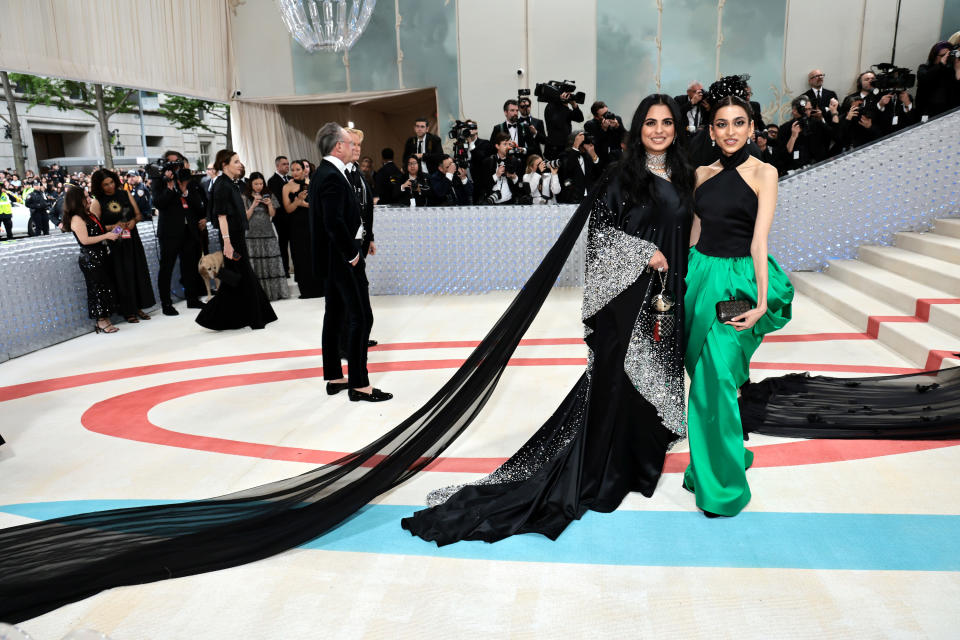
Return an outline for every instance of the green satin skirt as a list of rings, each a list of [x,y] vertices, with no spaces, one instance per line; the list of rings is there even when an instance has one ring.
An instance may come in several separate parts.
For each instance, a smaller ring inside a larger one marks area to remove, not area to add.
[[[733,517],[746,506],[752,496],[745,475],[753,460],[753,453],[745,448],[738,404],[738,390],[749,378],[749,361],[765,335],[781,328],[790,320],[793,288],[787,276],[772,257],[768,257],[767,313],[749,330],[739,331],[716,320],[716,303],[731,298],[757,300],[757,287],[752,257],[723,258],[704,255],[692,247],[690,251],[684,303],[686,335],[685,367],[690,379],[688,406],[688,436],[691,461],[684,474],[684,486],[695,493],[697,506],[702,510]]]

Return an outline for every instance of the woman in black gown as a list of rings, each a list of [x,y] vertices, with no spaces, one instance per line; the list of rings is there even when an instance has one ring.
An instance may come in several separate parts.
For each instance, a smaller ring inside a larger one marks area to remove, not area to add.
[[[323,297],[325,273],[317,273],[315,265],[327,265],[323,256],[313,256],[314,251],[326,251],[325,246],[312,246],[308,195],[309,183],[308,163],[304,160],[296,160],[290,163],[291,179],[282,189],[282,205],[287,213],[291,231],[290,240],[291,261],[293,262],[294,277],[299,289],[299,298],[303,299]]]
[[[112,242],[114,247],[121,235],[121,228],[118,224],[111,228],[105,225],[98,217],[87,211],[88,200],[82,188],[70,185],[65,192],[62,223],[65,229],[71,230],[81,248],[78,262],[86,283],[88,306],[88,317],[96,321],[95,332],[114,333],[119,329],[110,323],[110,316],[116,311],[117,307],[112,270],[110,266],[110,249],[107,241]]]
[[[589,223],[585,287],[582,313],[589,355],[586,371],[551,418],[505,465],[477,483],[435,491],[428,496],[429,508],[401,521],[403,527],[424,539],[443,545],[466,539],[493,542],[514,534],[536,532],[555,540],[572,519],[578,519],[588,510],[611,513],[631,490],[650,497],[657,486],[668,446],[686,433],[684,402],[682,301],[691,218],[692,174],[675,139],[679,110],[672,97],[651,94],[635,110],[624,160],[607,175],[596,198]],[[665,289],[673,302],[672,308],[658,317],[654,298]]]
[[[153,307],[156,303],[145,253],[136,225],[142,218],[137,204],[129,193],[121,188],[119,176],[112,170],[100,169],[91,175],[90,191],[94,198],[89,209],[108,229],[118,225],[122,228],[120,239],[112,244],[110,264],[113,270],[118,312],[130,323],[152,319],[143,309]]]
[[[248,221],[237,181],[242,174],[244,169],[238,155],[231,150],[224,149],[218,152],[213,167],[222,173],[213,184],[211,210],[217,221],[217,227],[221,235],[224,257],[224,265],[220,275],[221,284],[215,296],[208,302],[196,317],[196,322],[206,328],[217,330],[236,329],[248,326],[254,329],[262,329],[277,318],[251,266],[245,239]]]

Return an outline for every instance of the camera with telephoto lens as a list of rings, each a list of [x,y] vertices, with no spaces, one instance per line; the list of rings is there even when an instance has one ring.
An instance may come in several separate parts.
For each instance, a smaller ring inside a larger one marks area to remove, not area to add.
[[[603,120],[616,121],[617,121],[617,117],[612,111],[608,110],[607,110],[602,117]]]
[[[897,67],[889,63],[880,63],[872,66],[875,75],[875,79],[872,83],[874,94],[879,94],[884,95],[898,93],[905,91],[913,86],[916,82],[916,76],[910,69],[906,68]]]
[[[545,83],[537,83],[535,87],[534,94],[539,102],[553,102],[557,103],[566,102],[560,97],[564,93],[568,93],[572,94],[569,99],[580,104],[585,103],[586,97],[584,92],[577,92],[574,81],[568,80],[559,81],[551,80]]]
[[[956,58],[960,58],[960,45],[957,45],[959,46],[955,46],[948,54],[948,57]]]
[[[455,140],[453,149],[452,158],[456,166],[464,169],[468,168],[468,160],[469,154],[467,146],[469,138],[476,133],[478,128],[476,123],[472,121],[463,121],[457,120],[448,133],[448,138]]]
[[[498,161],[498,165],[504,166],[505,170],[505,174],[511,174],[515,175],[520,173],[522,169],[523,159],[523,155],[521,149],[509,149],[505,158]]]
[[[155,162],[146,165],[145,170],[149,178],[156,180],[162,178],[167,171],[171,171],[172,177],[164,178],[167,181],[173,181],[178,171],[184,168],[184,163],[180,161],[167,162],[165,158],[160,158]]]

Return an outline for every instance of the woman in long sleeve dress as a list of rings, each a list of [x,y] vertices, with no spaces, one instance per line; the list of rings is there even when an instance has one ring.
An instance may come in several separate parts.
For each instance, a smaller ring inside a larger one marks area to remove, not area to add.
[[[279,204],[267,188],[263,174],[254,171],[249,177],[243,200],[244,209],[249,223],[246,240],[251,265],[259,280],[260,284],[270,301],[289,298],[290,294],[282,262],[279,245],[272,222]]]
[[[421,538],[443,545],[466,539],[493,542],[515,534],[537,532],[554,540],[573,519],[579,519],[586,511],[613,512],[631,490],[650,497],[657,486],[668,446],[686,433],[684,404],[682,298],[691,215],[692,177],[676,141],[677,105],[666,95],[646,97],[634,115],[626,157],[596,196],[589,225],[585,287],[582,314],[589,354],[586,371],[554,414],[518,452],[488,477],[468,485],[441,489],[428,496],[429,507],[402,521],[402,526]],[[670,310],[655,309],[661,291],[669,298],[659,298]]]
[[[223,242],[224,265],[220,275],[221,283],[216,294],[197,315],[196,323],[213,330],[238,329],[247,326],[253,329],[262,329],[277,318],[251,266],[249,252],[246,242],[246,233],[249,225],[239,188],[235,181],[242,175],[243,166],[235,152],[226,149],[218,152],[215,162],[215,168],[222,173],[214,183],[211,209]]]

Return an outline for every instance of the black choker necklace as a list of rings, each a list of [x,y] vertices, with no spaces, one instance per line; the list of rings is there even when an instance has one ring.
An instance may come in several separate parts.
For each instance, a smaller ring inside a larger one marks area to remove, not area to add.
[[[721,153],[720,158],[720,162],[724,170],[734,169],[744,162],[750,155],[750,154],[745,143],[737,152],[729,156]]]

